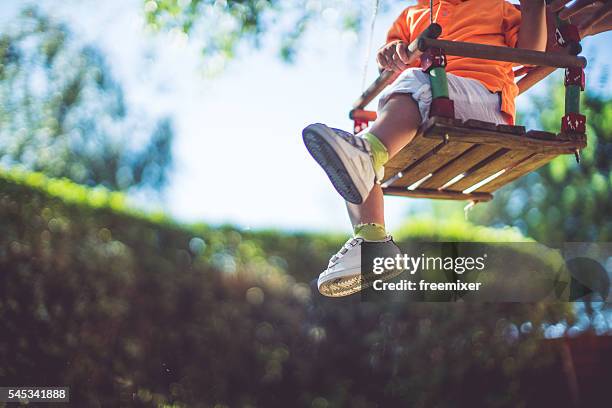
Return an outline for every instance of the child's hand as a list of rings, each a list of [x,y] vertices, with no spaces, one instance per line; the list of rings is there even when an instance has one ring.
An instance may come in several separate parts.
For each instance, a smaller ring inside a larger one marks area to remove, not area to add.
[[[402,41],[395,41],[384,46],[377,52],[377,62],[380,69],[398,72],[401,72],[410,67],[410,53],[408,49],[409,44]]]

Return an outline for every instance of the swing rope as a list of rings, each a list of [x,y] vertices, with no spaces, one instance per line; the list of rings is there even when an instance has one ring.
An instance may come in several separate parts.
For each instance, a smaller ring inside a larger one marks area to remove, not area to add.
[[[432,24],[434,23],[433,10],[433,0],[430,0],[430,24]]]
[[[380,7],[380,0],[374,0],[373,3],[372,16],[371,16],[368,39],[366,50],[365,61],[363,67],[361,86],[362,91],[365,91],[367,87],[367,75],[369,67],[369,62],[371,57],[371,53],[373,45],[374,34],[376,22]],[[434,5],[433,0],[429,0],[430,16],[430,24],[434,24]]]
[[[369,32],[369,37],[366,50],[366,56],[362,76],[362,80],[361,89],[364,90],[366,89],[367,82],[367,73],[369,66],[369,61],[371,57],[371,50],[373,45],[373,41],[375,26],[378,14],[380,4],[380,0],[374,0],[373,7],[372,17],[371,18]]]

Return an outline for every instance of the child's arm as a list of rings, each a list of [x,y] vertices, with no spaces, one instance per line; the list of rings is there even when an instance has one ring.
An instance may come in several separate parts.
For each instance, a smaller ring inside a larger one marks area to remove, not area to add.
[[[518,43],[516,47],[538,51],[545,51],[546,47],[547,39],[546,12],[545,0],[520,0],[521,10],[521,22],[518,37]]]

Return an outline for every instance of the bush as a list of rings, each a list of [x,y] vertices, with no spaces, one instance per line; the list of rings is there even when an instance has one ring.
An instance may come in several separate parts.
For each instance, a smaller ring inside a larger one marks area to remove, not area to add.
[[[307,282],[317,275],[331,253],[342,243],[342,238],[313,234],[289,234],[271,231],[245,232],[233,227],[183,226],[160,215],[147,215],[127,208],[121,195],[46,178],[39,174],[2,171],[0,175],[0,316],[3,328],[0,344],[0,384],[70,386],[74,406],[151,406],[242,407],[307,406],[311,407],[432,406],[482,405],[513,406],[525,402],[533,385],[526,375],[553,367],[556,357],[540,347],[542,322],[572,318],[565,305],[397,304],[386,305],[360,302],[358,297],[335,300],[322,299],[312,292]],[[475,230],[468,224],[457,225],[453,232],[433,226],[419,233],[416,222],[399,234],[403,240],[430,239],[434,230],[436,239],[493,239],[492,230]]]

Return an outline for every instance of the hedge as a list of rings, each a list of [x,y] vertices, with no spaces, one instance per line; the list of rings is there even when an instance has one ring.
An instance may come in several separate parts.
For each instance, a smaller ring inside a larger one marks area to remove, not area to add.
[[[130,208],[122,195],[32,173],[4,170],[0,172],[0,312],[2,327],[0,342],[0,385],[70,385],[73,406],[198,407],[286,407],[493,406],[518,406],[534,398],[532,377],[559,364],[556,355],[540,346],[545,322],[572,321],[572,314],[566,305],[476,304],[382,304],[362,302],[356,297],[333,301],[319,297],[308,285],[345,237],[274,231],[243,231],[233,226],[182,225],[161,214],[148,214]],[[525,240],[514,232],[477,228],[465,223],[445,226],[413,222],[397,234],[403,240]]]

